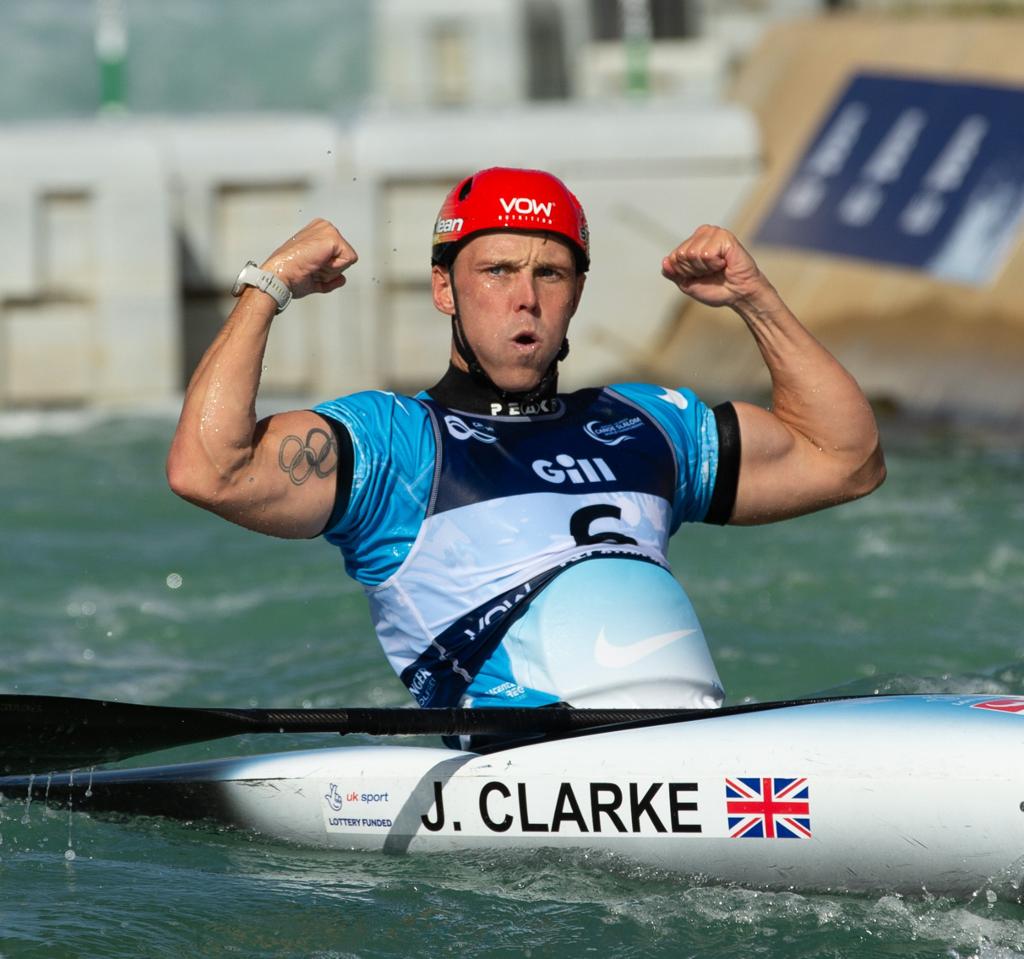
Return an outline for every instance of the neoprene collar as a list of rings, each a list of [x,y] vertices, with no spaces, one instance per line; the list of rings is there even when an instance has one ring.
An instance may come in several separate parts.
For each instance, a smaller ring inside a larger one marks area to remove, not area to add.
[[[497,416],[528,416],[554,412],[558,408],[557,391],[557,373],[545,377],[535,390],[518,393],[501,390],[487,378],[478,376],[449,364],[447,371],[439,382],[426,391],[432,399],[446,407],[464,412]]]

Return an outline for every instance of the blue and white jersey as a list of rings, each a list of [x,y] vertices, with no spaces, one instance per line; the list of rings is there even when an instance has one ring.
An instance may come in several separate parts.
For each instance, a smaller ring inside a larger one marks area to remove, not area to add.
[[[414,398],[379,392],[363,393],[319,405],[315,411],[345,425],[353,441],[353,480],[347,508],[324,533],[342,550],[348,572],[365,587],[379,639],[391,663],[421,705],[539,705],[563,700],[578,705],[717,705],[723,693],[692,606],[667,567],[668,538],[682,522],[703,520],[713,492],[717,465],[717,435],[714,414],[690,392],[631,384],[559,395],[554,412],[533,416],[489,416],[448,409],[424,394]]]

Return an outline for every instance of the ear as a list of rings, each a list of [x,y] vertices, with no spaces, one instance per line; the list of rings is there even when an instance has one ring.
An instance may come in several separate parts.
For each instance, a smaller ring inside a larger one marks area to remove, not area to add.
[[[433,302],[437,310],[443,314],[450,316],[454,315],[456,311],[450,269],[437,265],[433,265],[431,274]]]

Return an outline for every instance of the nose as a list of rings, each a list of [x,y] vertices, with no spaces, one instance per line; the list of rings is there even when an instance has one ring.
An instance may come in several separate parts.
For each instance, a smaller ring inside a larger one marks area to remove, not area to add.
[[[516,311],[536,312],[539,300],[537,292],[536,279],[526,270],[519,272],[515,287]]]

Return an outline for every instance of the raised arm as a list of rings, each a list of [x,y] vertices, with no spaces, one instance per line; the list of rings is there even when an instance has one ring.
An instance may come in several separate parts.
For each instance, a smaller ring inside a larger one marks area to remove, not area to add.
[[[333,433],[323,419],[308,410],[278,414],[257,422],[255,404],[268,336],[277,307],[275,299],[255,287],[246,287],[220,332],[199,363],[191,379],[167,461],[168,482],[176,494],[235,523],[267,534],[290,538],[314,537],[324,527],[334,502],[338,457]],[[331,223],[316,219],[276,250],[262,265],[286,284],[296,300],[312,293],[329,293],[345,284],[344,270],[357,261],[357,254]]]
[[[734,403],[740,425],[741,453],[738,488],[731,524],[753,524],[777,521],[854,499],[872,492],[885,478],[885,468],[876,423],[870,405],[855,380],[796,318],[735,236],[721,227],[702,226],[662,261],[662,273],[690,297],[709,306],[729,306],[745,321],[757,344],[771,376],[773,402],[769,410],[745,403]]]

